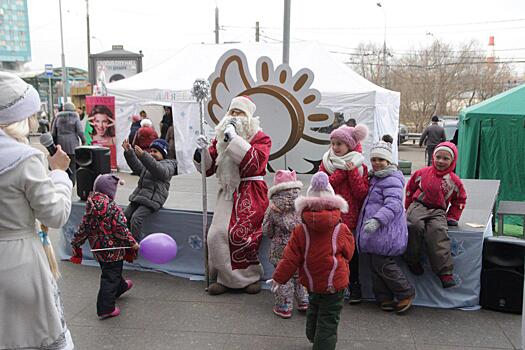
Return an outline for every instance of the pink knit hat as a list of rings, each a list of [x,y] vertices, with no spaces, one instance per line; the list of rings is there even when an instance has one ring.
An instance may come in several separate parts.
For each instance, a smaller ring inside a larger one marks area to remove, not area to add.
[[[118,184],[123,185],[125,182],[118,177],[114,175],[110,174],[101,174],[95,179],[93,187],[94,191],[102,193],[108,196],[112,200],[114,200],[116,194],[117,186]]]
[[[358,124],[355,128],[353,127],[349,127],[345,125],[341,126],[335,130],[330,134],[330,140],[335,139],[339,140],[348,145],[351,151],[355,149],[358,143],[364,140],[367,136],[369,131],[366,125],[362,124]]]
[[[281,191],[290,189],[295,188],[301,189],[303,185],[302,182],[297,180],[297,176],[295,171],[282,170],[278,170],[275,175],[273,185],[269,190],[269,197],[276,193]]]
[[[273,183],[274,186],[285,182],[296,181],[297,181],[296,171],[280,170],[278,170],[275,175]]]
[[[307,191],[307,197],[321,197],[334,196],[335,194],[334,190],[329,181],[328,175],[323,172],[318,172],[311,177],[311,183]]]

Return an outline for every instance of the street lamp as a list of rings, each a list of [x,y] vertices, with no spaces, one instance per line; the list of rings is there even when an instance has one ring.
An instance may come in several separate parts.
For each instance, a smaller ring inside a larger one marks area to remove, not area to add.
[[[383,87],[387,88],[386,87],[386,79],[387,81],[386,72],[387,69],[386,64],[386,17],[386,12],[384,7],[382,3],[377,1],[376,6],[382,9],[384,17],[384,33],[383,52],[383,64],[382,62],[383,69]]]
[[[65,60],[64,47],[63,36],[62,15],[62,11],[61,0],[59,0],[60,25],[61,46],[62,76],[62,83],[63,99],[63,103],[64,105],[67,101],[67,85],[66,67]]]

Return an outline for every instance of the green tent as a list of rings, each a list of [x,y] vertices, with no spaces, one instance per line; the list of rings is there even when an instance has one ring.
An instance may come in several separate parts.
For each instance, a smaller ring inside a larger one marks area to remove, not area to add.
[[[501,180],[498,200],[525,201],[525,84],[516,87],[473,106],[464,109],[460,112],[459,133],[459,156],[457,168],[457,173],[461,178],[480,179],[496,179]]]

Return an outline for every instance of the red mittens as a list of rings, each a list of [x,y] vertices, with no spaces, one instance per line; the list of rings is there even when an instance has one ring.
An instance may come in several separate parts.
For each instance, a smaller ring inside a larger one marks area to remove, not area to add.
[[[73,247],[73,256],[69,259],[72,263],[77,264],[81,264],[82,260],[82,249],[78,247]]]
[[[137,257],[137,251],[132,249],[126,249],[126,252],[124,256],[124,260],[127,262],[132,263]]]

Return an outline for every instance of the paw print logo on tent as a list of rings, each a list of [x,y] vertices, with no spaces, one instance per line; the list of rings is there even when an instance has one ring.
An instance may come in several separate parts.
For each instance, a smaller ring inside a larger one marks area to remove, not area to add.
[[[272,147],[270,157],[270,163],[273,169],[285,168],[283,155],[287,154],[287,166],[299,172],[310,172],[321,159],[329,144],[329,135],[317,132],[320,127],[331,125],[334,119],[333,112],[328,108],[320,107],[321,95],[318,90],[311,88],[314,80],[314,75],[312,71],[306,68],[301,69],[294,75],[288,65],[282,64],[275,68],[270,58],[266,57],[259,58],[256,64],[256,81],[249,72],[246,56],[240,50],[230,50],[219,59],[215,71],[209,78],[211,85],[211,97],[207,106],[207,113],[212,122],[216,125],[226,115],[231,100],[236,96],[247,95],[254,101],[257,107],[255,115],[260,117],[261,127],[272,139]]]

